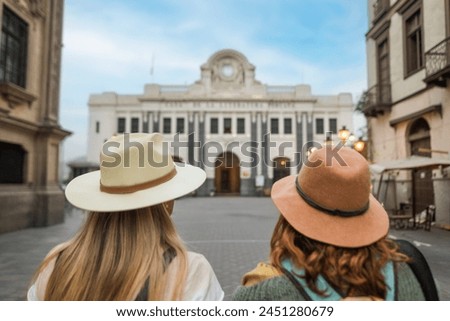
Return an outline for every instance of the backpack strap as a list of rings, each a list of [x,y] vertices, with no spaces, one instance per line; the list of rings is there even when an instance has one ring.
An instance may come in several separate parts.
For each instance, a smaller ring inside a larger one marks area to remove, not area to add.
[[[322,296],[311,290],[308,286],[306,281],[304,277],[305,275],[304,269],[300,269],[294,268],[290,260],[283,260],[282,262],[283,272],[287,272],[287,277],[291,280],[302,295],[306,300],[317,301],[338,301],[343,297],[337,293],[320,274],[316,281],[316,285],[320,291],[324,291],[326,296]]]
[[[293,274],[284,268],[281,269],[284,275],[286,275],[291,282],[296,288],[297,290],[305,300],[306,301],[313,301],[313,300],[308,294],[305,290],[304,288]]]
[[[304,277],[305,275],[304,269],[300,269],[293,267],[292,263],[289,259],[282,260],[282,271],[294,285],[306,301],[336,301],[340,300],[344,297],[330,285],[323,276],[319,275],[316,281],[316,285],[320,291],[324,291],[326,295],[320,295],[310,289]],[[393,262],[388,262],[383,268],[382,272],[384,276],[387,287],[387,291],[385,299],[387,301],[391,301],[395,300],[396,293],[395,270]]]
[[[425,258],[421,252],[410,242],[405,240],[394,240],[399,246],[400,252],[412,258],[408,264],[415,276],[419,282],[425,297],[426,301],[438,301],[439,299],[438,293],[434,279],[430,268]]]

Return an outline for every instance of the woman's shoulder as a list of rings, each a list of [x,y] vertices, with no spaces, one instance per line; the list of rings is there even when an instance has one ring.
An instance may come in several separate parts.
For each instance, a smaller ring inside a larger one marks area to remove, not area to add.
[[[199,253],[188,251],[187,254],[188,276],[191,277],[195,275],[204,275],[205,277],[209,275],[210,276],[215,274],[211,265],[204,255],[203,255]]]
[[[208,263],[208,262],[204,255],[196,252],[188,251],[187,252],[187,257],[189,262],[200,264]]]
[[[34,301],[43,300],[45,293],[46,286],[51,274],[53,271],[56,260],[56,258],[51,258],[43,269],[39,274],[34,282],[29,289],[27,293],[27,300]]]
[[[245,274],[242,280],[242,286],[239,286],[233,295],[232,299],[236,301],[279,301],[304,300],[293,284],[281,273],[271,265],[266,263],[259,263],[253,270]]]
[[[261,282],[271,278],[273,277],[280,276],[281,274],[277,269],[270,264],[263,262],[261,262],[257,264],[257,265],[254,269],[250,271],[243,276],[242,283],[245,286],[250,286]]]
[[[239,286],[234,293],[231,300],[238,301],[301,301],[305,300],[300,294],[293,284],[283,275],[279,275],[249,286]]]
[[[186,289],[184,295],[184,300],[222,300],[224,296],[224,293],[210,264],[206,258],[201,254],[188,251],[187,256],[188,265],[187,270]]]
[[[201,273],[210,274],[214,274],[213,269],[209,261],[207,260],[205,256],[199,253],[188,251],[187,253],[188,273],[191,274],[196,273],[203,274]]]

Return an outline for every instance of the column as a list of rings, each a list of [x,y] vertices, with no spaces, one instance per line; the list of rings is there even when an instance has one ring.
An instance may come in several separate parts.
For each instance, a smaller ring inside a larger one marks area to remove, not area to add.
[[[198,153],[199,166],[204,169],[205,168],[204,161],[203,152],[202,154],[202,149],[205,143],[205,114],[204,112],[200,112],[199,117],[199,118],[198,139],[200,143],[200,147]]]
[[[303,150],[302,150],[304,142],[303,141],[304,138],[303,133],[303,129],[302,114],[300,113],[296,113],[296,152],[295,156],[296,158],[295,160],[297,168],[297,172],[299,171],[302,165],[302,161],[303,153],[302,155]]]
[[[142,132],[147,133],[149,133],[149,112],[143,112],[142,115]]]
[[[188,163],[195,166],[194,161],[194,143],[195,139],[194,120],[194,112],[189,112],[188,115]]]
[[[313,120],[312,122],[313,117],[313,113],[312,112],[310,113],[306,113],[307,122],[306,127],[307,125],[307,135],[308,147],[313,145]]]
[[[262,113],[261,117],[262,121],[261,126],[261,132],[262,152],[261,156],[262,160],[262,173],[261,173],[264,177],[264,186],[271,186],[268,182],[268,165],[270,160],[269,159],[269,145],[268,147],[269,141],[268,131],[267,118],[267,113]]]
[[[159,120],[160,113],[158,112],[154,112],[153,115],[153,132],[158,132],[160,131],[159,126],[160,121]]]
[[[252,113],[251,116],[251,133],[250,137],[251,141],[251,145],[252,153],[256,152],[257,153],[258,152],[257,125],[257,117],[256,113]],[[257,175],[257,166],[259,166],[258,161],[255,156],[251,164],[251,178],[253,181],[253,190],[255,187],[255,179]]]

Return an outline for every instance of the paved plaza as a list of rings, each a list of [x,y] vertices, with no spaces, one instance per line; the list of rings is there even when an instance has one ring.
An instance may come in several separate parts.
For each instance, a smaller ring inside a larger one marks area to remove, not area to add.
[[[179,199],[175,205],[174,218],[179,232],[187,244],[189,249],[203,254],[211,264],[225,292],[225,300],[230,300],[233,292],[239,284],[243,274],[253,268],[257,262],[266,260],[269,253],[269,242],[273,228],[278,216],[276,209],[269,198],[237,197],[195,197]],[[65,223],[45,228],[33,228],[0,235],[0,300],[24,300],[31,276],[41,260],[52,247],[72,236],[83,221],[84,212],[68,208]],[[450,257],[448,246],[450,239],[450,232],[433,228],[431,232],[420,230],[391,231],[392,236],[414,241],[428,260],[438,284],[441,300],[450,300],[450,276],[448,272]]]

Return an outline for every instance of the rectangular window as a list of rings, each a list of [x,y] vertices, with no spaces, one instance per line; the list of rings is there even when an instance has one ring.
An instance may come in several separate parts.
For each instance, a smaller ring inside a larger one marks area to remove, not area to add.
[[[119,119],[118,117],[117,133],[125,133],[126,129],[126,121],[125,123],[126,119],[121,117]]]
[[[245,134],[245,118],[238,118],[237,121],[237,133],[240,134]]]
[[[292,134],[292,119],[290,118],[284,118],[284,134]]]
[[[227,134],[233,133],[232,132],[232,119],[230,118],[224,118],[224,133]]]
[[[96,121],[96,126],[95,124],[96,132],[97,133],[101,132],[100,131],[100,122],[98,121]]]
[[[406,66],[406,76],[422,68],[423,66],[423,49],[422,28],[421,13],[421,9],[419,8],[409,15],[405,15],[405,44],[406,48],[405,52]]]
[[[333,133],[333,134],[337,134],[337,119],[335,118],[330,118],[329,121],[329,131]]]
[[[0,184],[20,184],[24,183],[24,170],[26,158],[26,152],[20,145],[0,142]]]
[[[168,134],[172,133],[171,132],[171,118],[163,118],[163,133]]]
[[[177,122],[176,124],[177,128],[176,132],[179,133],[185,133],[185,119],[183,118],[177,118]]]
[[[279,134],[279,122],[278,118],[271,118],[270,123],[270,128],[271,134]]]
[[[139,118],[132,118],[131,121],[131,132],[134,133],[139,132]]]
[[[382,104],[389,104],[391,101],[390,71],[389,56],[389,39],[387,35],[383,35],[383,37],[378,40],[377,47],[377,74],[378,86],[375,92],[375,102]]]
[[[9,82],[19,86],[25,89],[26,83],[27,51],[28,41],[28,24],[24,21],[12,11],[5,6],[3,7],[2,28],[0,50],[0,81],[5,82]]]
[[[316,118],[315,121],[316,130],[316,134],[324,134],[324,119],[322,118]]]
[[[210,121],[210,130],[211,134],[217,134],[219,133],[218,124],[218,118],[211,118]]]
[[[446,36],[449,37],[450,35],[450,0],[447,0],[445,3],[445,9],[446,27]]]

